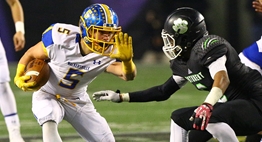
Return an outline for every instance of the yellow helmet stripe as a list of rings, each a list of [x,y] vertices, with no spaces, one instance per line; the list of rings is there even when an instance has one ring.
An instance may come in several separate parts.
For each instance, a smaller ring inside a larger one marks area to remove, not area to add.
[[[111,13],[108,6],[104,4],[101,4],[101,6],[103,9],[105,13],[106,23],[112,24],[113,23],[112,18],[109,17],[111,17]]]

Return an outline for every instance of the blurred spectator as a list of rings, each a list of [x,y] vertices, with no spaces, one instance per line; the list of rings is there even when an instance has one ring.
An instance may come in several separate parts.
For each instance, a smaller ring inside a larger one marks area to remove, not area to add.
[[[5,121],[6,127],[8,131],[9,138],[9,142],[25,142],[21,135],[20,126],[20,120],[18,114],[17,108],[16,99],[11,87],[10,88],[11,77],[10,75],[8,59],[7,60],[8,51],[21,51],[24,47],[25,43],[25,39],[24,34],[25,34],[24,23],[24,17],[23,8],[19,0],[6,0],[0,2],[0,22],[1,26],[0,27],[0,65],[1,69],[0,80],[0,109]],[[16,30],[11,32],[10,33],[11,29]]]
[[[14,43],[13,42],[13,35],[15,32],[15,27],[13,22],[14,22],[12,18],[12,14],[10,8],[5,0],[1,0],[3,1],[0,1],[0,24],[1,28],[0,29],[0,33],[1,41],[5,49],[6,55],[7,60],[10,61],[14,61],[18,59],[15,56],[19,53],[15,51]]]
[[[253,6],[252,2],[255,0],[247,0],[247,1],[246,5],[249,12],[250,12],[251,20],[251,41],[255,41],[259,39],[260,39],[260,38],[262,34],[262,13],[256,12],[253,7],[252,4]]]

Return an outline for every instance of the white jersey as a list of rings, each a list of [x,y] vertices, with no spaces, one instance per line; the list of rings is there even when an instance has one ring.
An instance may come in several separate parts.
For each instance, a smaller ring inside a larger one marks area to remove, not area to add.
[[[1,37],[0,40],[0,66],[1,70],[0,79],[0,83],[9,82],[10,80],[10,75],[8,65],[8,63],[5,50],[1,40]]]
[[[40,89],[54,95],[58,94],[66,98],[83,97],[78,94],[85,94],[82,92],[86,92],[88,84],[92,82],[97,76],[99,74],[105,71],[106,68],[112,63],[116,61],[116,59],[113,59],[107,56],[103,56],[95,53],[91,53],[85,56],[81,55],[80,48],[80,31],[79,27],[73,25],[57,23],[51,26],[43,33],[42,40],[45,48],[50,59],[49,65],[51,69],[49,81]]]

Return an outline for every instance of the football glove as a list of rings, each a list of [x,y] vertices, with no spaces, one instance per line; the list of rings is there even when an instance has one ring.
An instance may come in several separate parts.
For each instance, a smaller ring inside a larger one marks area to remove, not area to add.
[[[193,114],[190,118],[191,121],[193,121],[193,128],[195,128],[197,130],[205,130],[205,128],[206,128],[210,118],[213,110],[213,106],[211,104],[207,103],[203,103],[203,104],[196,109],[195,109]]]
[[[127,33],[120,32],[119,34],[115,36],[115,43],[117,43],[113,46],[116,46],[117,50],[116,53],[111,54],[110,57],[118,59],[122,61],[123,70],[125,74],[129,74],[134,72],[135,68],[135,65],[132,60],[133,55],[132,38],[130,35],[129,37]]]
[[[115,45],[117,49],[116,53],[111,54],[110,56],[111,58],[115,58],[120,60],[124,62],[128,62],[132,59],[133,55],[132,38],[130,35],[129,37],[127,33],[120,32],[119,34],[115,36]]]
[[[94,100],[99,101],[110,101],[118,103],[123,101],[122,100],[122,99],[120,95],[120,91],[118,90],[115,92],[116,91],[106,90],[104,91],[100,91],[93,93],[92,97],[93,97]]]
[[[36,82],[31,82],[27,83],[25,82],[31,78],[30,76],[26,76],[24,75],[25,65],[21,64],[18,64],[17,69],[16,76],[15,74],[14,82],[16,86],[24,91],[33,91],[35,90],[34,87],[36,84]]]

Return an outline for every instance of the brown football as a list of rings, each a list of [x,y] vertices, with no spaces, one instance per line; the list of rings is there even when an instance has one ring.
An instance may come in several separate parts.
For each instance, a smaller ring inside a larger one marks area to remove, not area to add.
[[[26,81],[29,82],[33,82],[35,81],[37,83],[34,88],[39,88],[46,84],[47,80],[48,81],[50,74],[50,69],[48,63],[43,60],[39,59],[35,59],[31,61],[27,64],[26,68],[25,75],[27,75],[31,76],[30,80]]]

